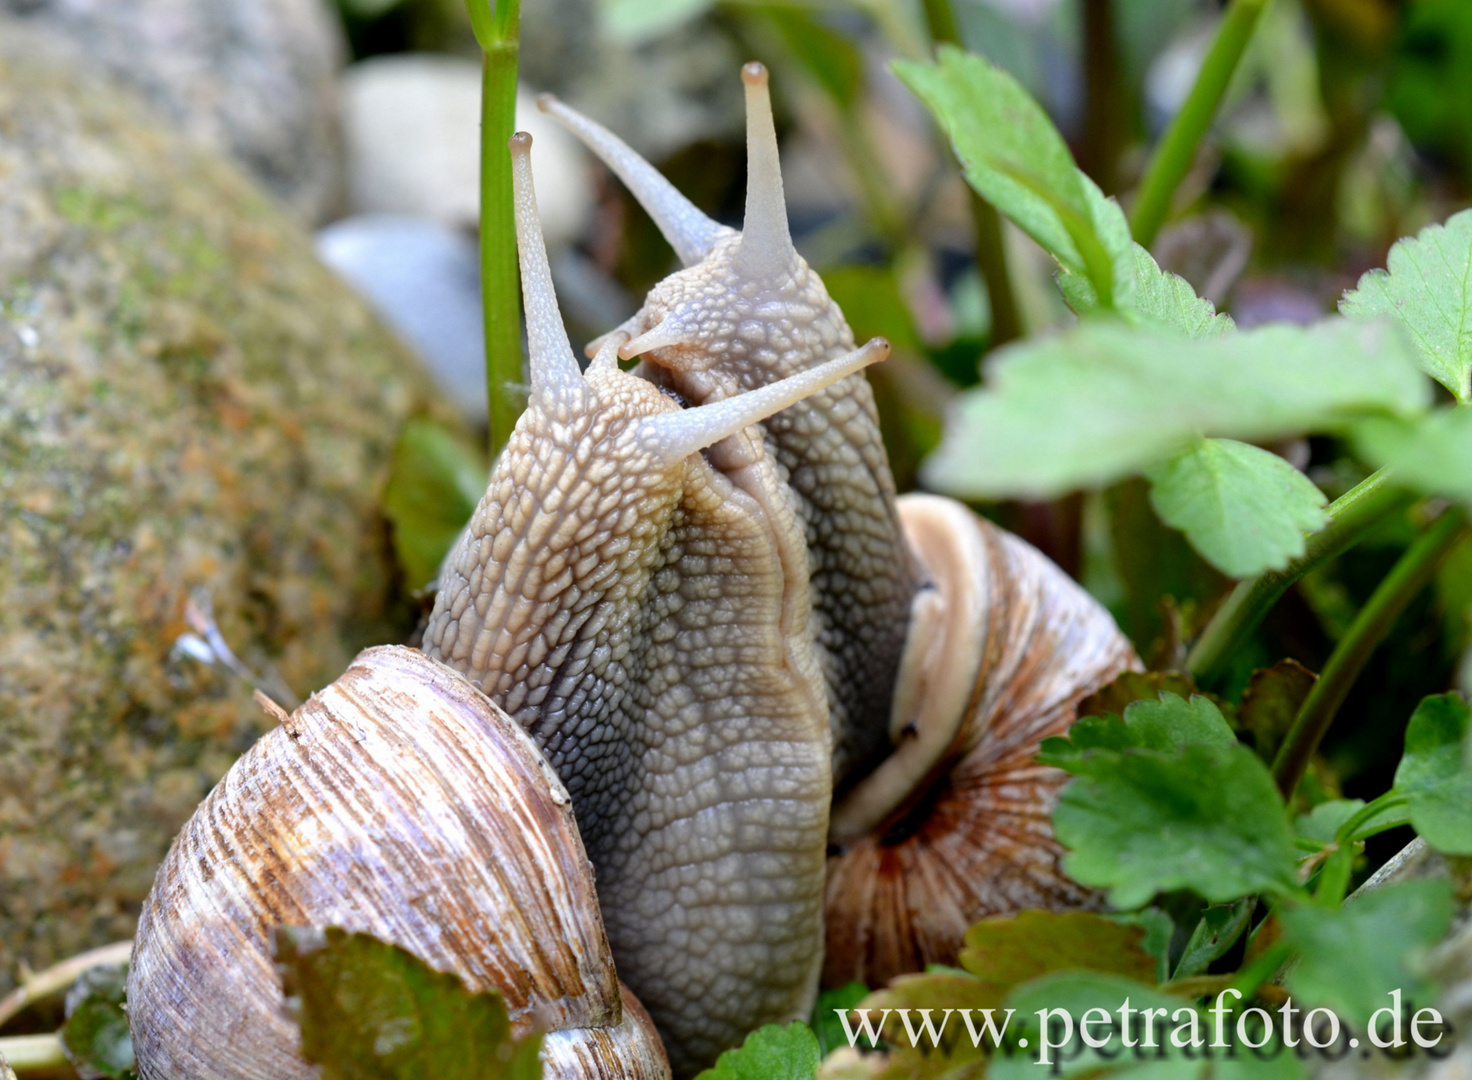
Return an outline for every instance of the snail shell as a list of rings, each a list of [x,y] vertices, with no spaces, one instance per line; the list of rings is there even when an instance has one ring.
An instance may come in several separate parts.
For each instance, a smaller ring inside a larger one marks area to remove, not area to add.
[[[953,500],[929,495],[901,496],[898,506],[908,537],[936,584],[917,606],[912,642],[902,665],[891,724],[896,750],[833,808],[826,894],[827,948],[823,982],[837,986],[856,978],[873,987],[933,963],[953,964],[967,928],[984,917],[1031,908],[1099,908],[1103,897],[1072,882],[1060,869],[1062,850],[1053,835],[1050,817],[1067,774],[1033,761],[1042,739],[1067,732],[1081,699],[1140,662],[1108,613],[1065,573],[1024,541],[992,525]]]
[[[568,796],[527,735],[462,677],[410,648],[382,647],[363,651],[341,678],[289,715],[235,764],[174,841],[142,911],[128,982],[130,1024],[143,1080],[309,1080],[317,1071],[299,1056],[299,1032],[284,1012],[281,983],[272,961],[271,931],[278,925],[335,925],[400,945],[437,969],[454,973],[473,991],[496,990],[505,1000],[515,1032],[543,1029],[545,1076],[652,1079],[670,1075],[665,1056],[648,1016],[617,979]]]

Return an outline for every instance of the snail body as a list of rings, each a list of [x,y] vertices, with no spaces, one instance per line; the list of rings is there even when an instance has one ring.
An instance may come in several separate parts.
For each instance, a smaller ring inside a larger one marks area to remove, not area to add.
[[[696,405],[738,396],[852,351],[855,335],[821,281],[797,252],[790,238],[766,70],[755,62],[742,68],[747,113],[748,187],[743,228],[738,232],[710,220],[612,133],[544,94],[538,105],[564,124],[620,176],[663,231],[685,266],[655,285],[640,310],[616,332],[631,335],[617,350],[621,359],[643,358],[638,373]],[[803,528],[816,650],[827,688],[836,786],[872,768],[888,751],[889,709],[914,599],[925,580],[903,533],[871,388],[862,375],[851,376],[762,421],[763,448]]]
[[[655,287],[638,315],[593,345],[586,373],[575,362],[557,308],[531,191],[528,136],[512,139],[517,228],[530,351],[530,398],[469,525],[446,560],[420,654],[373,649],[236,765],[179,836],[144,907],[129,994],[143,1077],[304,1076],[269,964],[267,929],[280,922],[329,923],[374,933],[507,998],[514,1022],[548,1030],[548,1075],[664,1076],[660,1039],[676,1076],[692,1075],[755,1027],[807,1016],[822,978],[878,980],[928,962],[953,962],[964,929],[980,917],[1023,906],[1097,903],[1062,876],[1047,817],[1063,774],[1032,764],[1037,742],[1066,728],[1078,699],[1137,661],[1106,613],[1042,556],[948,499],[895,495],[863,367],[889,353],[881,338],[857,349],[845,320],[788,236],[765,71],[746,67],[750,188],[741,232],[711,222],[610,133],[553,101],[545,105],[628,180],[688,266]],[[447,740],[475,761],[450,782],[431,750]],[[349,769],[360,785],[303,782],[307,768]],[[507,931],[491,941],[459,928],[470,912]],[[191,1011],[219,1007],[223,1019],[192,1041]],[[423,786],[427,796],[378,807],[373,793]],[[377,753],[399,738],[430,748]],[[416,864],[415,842],[445,849]]]

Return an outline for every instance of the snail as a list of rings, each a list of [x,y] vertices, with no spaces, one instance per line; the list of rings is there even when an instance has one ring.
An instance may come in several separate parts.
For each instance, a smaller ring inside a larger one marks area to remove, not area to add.
[[[1105,611],[1037,552],[946,498],[895,494],[863,369],[889,353],[881,338],[856,349],[850,328],[789,238],[765,69],[747,64],[749,186],[743,230],[713,223],[613,135],[551,99],[543,103],[628,181],[687,266],[656,286],[635,318],[592,344],[586,374],[574,359],[557,308],[530,189],[529,137],[512,139],[515,207],[530,355],[530,399],[467,529],[446,559],[422,650],[372,649],[240,760],[175,841],[144,907],[128,993],[142,1076],[304,1076],[270,971],[268,927],[285,920],[366,929],[507,998],[515,1023],[549,1030],[548,1075],[580,1075],[566,1061],[599,1062],[587,1075],[662,1076],[661,1041],[675,1076],[691,1075],[760,1024],[806,1016],[822,978],[879,980],[929,962],[951,962],[969,923],[1005,909],[1098,903],[1062,876],[1047,819],[1062,774],[1031,763],[1038,741],[1067,727],[1078,699],[1138,662]],[[433,756],[444,740],[479,763],[451,770]],[[472,909],[501,934],[458,932]],[[241,929],[226,948],[209,937],[222,924]],[[422,791],[434,796],[378,800],[378,791]]]
[[[1041,739],[1065,731],[1081,698],[1140,661],[1109,615],[1063,572],[1023,541],[991,526],[959,503],[932,495],[895,496],[869,384],[856,375],[762,423],[767,448],[793,492],[806,529],[812,600],[833,725],[835,801],[830,830],[824,985],[857,979],[873,986],[931,963],[953,963],[965,930],[982,917],[1028,908],[1098,906],[1100,900],[1062,875],[1049,817],[1065,775],[1031,761]],[[711,220],[613,133],[545,93],[537,103],[584,142],[624,183],[660,229],[686,268],[657,283],[641,309],[619,329],[589,345],[589,354],[624,334],[620,358],[643,357],[638,372],[695,404],[728,398],[852,348],[853,336],[841,312],[792,244],[788,231],[766,70],[754,62],[741,70],[747,98],[748,186],[745,223],[740,233]]]

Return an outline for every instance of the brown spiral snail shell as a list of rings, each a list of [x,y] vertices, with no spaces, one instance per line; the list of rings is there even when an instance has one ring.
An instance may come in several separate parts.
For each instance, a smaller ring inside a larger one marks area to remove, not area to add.
[[[847,323],[789,239],[765,70],[746,66],[750,188],[741,232],[713,223],[610,133],[552,100],[544,103],[630,184],[688,266],[655,287],[638,315],[594,344],[586,373],[574,361],[557,309],[530,188],[529,137],[513,139],[517,226],[530,349],[530,399],[469,526],[446,561],[422,650],[372,649],[238,763],[179,836],[146,903],[129,990],[142,1076],[305,1076],[271,976],[266,931],[277,922],[331,923],[370,931],[507,998],[516,1022],[549,1030],[548,1075],[663,1076],[660,1039],[676,1075],[691,1075],[760,1024],[807,1016],[821,978],[879,980],[930,961],[950,962],[968,924],[997,911],[1095,902],[1062,875],[1047,819],[1060,776],[1031,762],[1038,741],[1067,727],[1078,699],[1138,661],[1105,612],[1037,552],[948,499],[895,495],[863,367],[889,353],[882,339],[857,348]],[[476,934],[470,912],[506,933]],[[421,788],[433,797],[375,799]],[[225,949],[210,934],[239,933]]]

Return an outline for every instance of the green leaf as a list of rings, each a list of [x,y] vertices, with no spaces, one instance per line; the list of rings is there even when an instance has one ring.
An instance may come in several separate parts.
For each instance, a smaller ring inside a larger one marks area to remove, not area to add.
[[[1225,749],[1238,745],[1235,736],[1218,708],[1209,698],[1198,694],[1186,700],[1170,692],[1162,692],[1156,700],[1145,699],[1131,704],[1126,710],[1123,719],[1135,747],[1172,752],[1191,745],[1211,746]]]
[[[1294,823],[1297,835],[1322,845],[1333,843],[1340,828],[1366,805],[1361,799],[1333,799],[1319,804],[1309,813],[1298,817]]]
[[[1361,276],[1357,289],[1344,296],[1339,308],[1346,316],[1365,319],[1394,318],[1407,328],[1415,343],[1423,371],[1443,384],[1462,403],[1472,402],[1472,247],[1472,210],[1465,210],[1449,218],[1444,225],[1430,225],[1413,238],[1402,239],[1390,248],[1386,270],[1374,269]]]
[[[794,1022],[784,1026],[769,1024],[749,1034],[741,1047],[722,1053],[715,1065],[699,1074],[696,1080],[812,1080],[821,1057],[818,1039],[806,1023]]]
[[[134,1056],[128,1020],[124,1008],[127,965],[94,967],[84,972],[66,995],[66,1022],[59,1034],[64,1054],[83,1076],[112,1078],[118,1080],[136,1077]]]
[[[1268,761],[1272,760],[1304,701],[1317,679],[1316,674],[1290,658],[1282,661],[1272,667],[1254,671],[1244,692],[1238,714],[1242,727],[1251,734],[1259,756]]]
[[[1069,852],[1064,861],[1065,872],[1084,885],[1110,889],[1109,902],[1121,910],[1141,906],[1159,892],[1189,888],[1208,901],[1219,903],[1262,892],[1298,894],[1294,845],[1282,801],[1266,767],[1250,750],[1236,743],[1229,746],[1194,744],[1172,754],[1157,750],[1097,751],[1083,755],[1069,767],[1079,778],[1065,788],[1054,814],[1055,834]]]
[[[1453,890],[1450,881],[1423,880],[1397,883],[1355,897],[1336,910],[1310,903],[1278,913],[1283,929],[1283,941],[1299,953],[1298,962],[1288,971],[1287,986],[1294,997],[1310,1004],[1328,1006],[1348,1022],[1363,1028],[1375,1010],[1391,1005],[1390,991],[1401,989],[1403,1001],[1428,1001],[1434,996],[1419,967],[1427,951],[1449,931],[1454,910]]]
[[[869,995],[869,989],[861,982],[853,981],[840,988],[824,991],[819,994],[813,1010],[811,1026],[819,1044],[820,1056],[824,1056],[835,1049],[848,1045],[839,1014],[849,1012]]]
[[[922,471],[928,486],[964,497],[1049,497],[1082,487],[1105,484],[1161,462],[1204,436],[1262,440],[1345,427],[1364,413],[1414,414],[1429,405],[1430,386],[1416,368],[1409,344],[1392,327],[1333,319],[1306,328],[1279,324],[1194,341],[1133,328],[1107,320],[1086,320],[1070,331],[1003,348],[987,359],[985,386],[960,395],[948,420],[945,437]]]
[[[283,927],[277,930],[276,946],[289,1008],[296,1013],[301,1027],[303,1057],[322,1066],[323,1080],[534,1080],[541,1076],[541,1034],[515,1037],[502,998],[493,992],[471,993],[455,975],[435,971],[404,949],[363,934],[328,928]]]
[[[1229,439],[1203,439],[1146,472],[1151,484],[1151,503],[1163,522],[1183,532],[1202,557],[1230,577],[1243,578],[1271,570],[1281,570],[1305,551],[1305,533],[1316,531],[1328,523],[1325,495],[1291,464],[1269,451]]]
[[[1125,318],[1133,324],[1191,338],[1213,337],[1236,327],[1229,315],[1217,313],[1212,302],[1197,295],[1189,282],[1175,274],[1162,270],[1147,250],[1131,242],[1133,285],[1126,303],[1118,305]],[[1098,297],[1085,277],[1065,271],[1059,271],[1058,284],[1069,307],[1080,316],[1098,308]]]
[[[1393,469],[1397,483],[1431,494],[1472,504],[1472,407],[1460,406],[1437,411],[1417,421],[1389,418],[1372,418],[1357,426],[1353,434],[1356,448],[1368,462]]]
[[[894,72],[927,106],[950,139],[972,187],[1031,236],[1068,271],[1086,276],[1104,308],[1125,301],[1133,284],[1133,258],[1128,227],[1117,205],[1108,200],[1076,167],[1067,146],[1043,109],[1011,75],[977,56],[943,44],[937,65],[895,60]]]
[[[1254,908],[1252,898],[1243,898],[1228,904],[1208,906],[1202,913],[1201,917],[1186,944],[1173,975],[1177,979],[1200,974],[1206,971],[1210,963],[1226,953],[1235,943],[1246,928]]]
[[[1458,694],[1452,693],[1424,698],[1407,726],[1404,754],[1395,776],[1395,790],[1408,797],[1410,822],[1431,847],[1446,854],[1472,855],[1472,746],[1468,733],[1472,710]]]
[[[1093,775],[1095,768],[1088,756],[1089,751],[1118,752],[1133,749],[1146,749],[1172,753],[1190,745],[1200,745],[1224,749],[1238,745],[1235,736],[1217,706],[1206,696],[1194,695],[1188,700],[1168,691],[1161,691],[1157,697],[1133,701],[1126,707],[1123,719],[1111,716],[1082,718],[1071,727],[1067,739],[1056,738],[1044,740],[1038,760],[1080,775]]]
[[[1050,971],[1080,968],[1123,975],[1147,981],[1153,980],[1157,961],[1141,947],[1146,930],[1086,912],[1056,913],[1030,909],[1011,916],[988,918],[968,929],[958,958],[963,968],[980,978],[1006,989]]]
[[[395,448],[390,474],[382,499],[383,510],[392,526],[396,554],[412,588],[432,582],[442,561],[475,508],[486,486],[486,471],[476,455],[450,431],[432,421],[416,417],[407,423]]]

